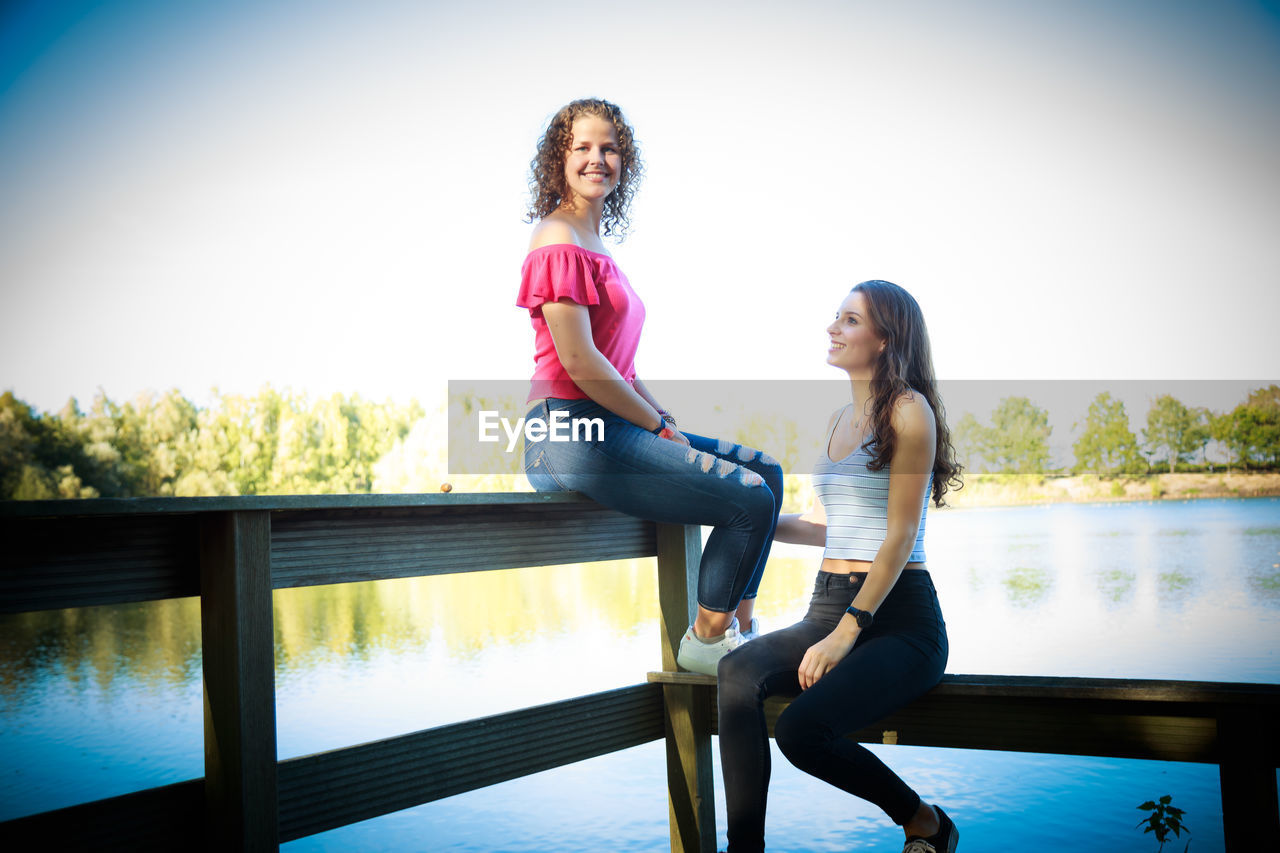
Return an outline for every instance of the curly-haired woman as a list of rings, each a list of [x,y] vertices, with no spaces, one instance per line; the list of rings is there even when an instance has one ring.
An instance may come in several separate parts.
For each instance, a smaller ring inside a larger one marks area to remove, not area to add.
[[[959,833],[942,809],[930,805],[870,751],[846,737],[924,694],[942,678],[948,654],[948,640],[934,585],[924,563],[925,514],[931,497],[938,506],[959,473],[937,390],[926,327],[918,304],[904,289],[885,281],[866,281],[852,288],[829,328],[828,363],[848,373],[853,402],[832,415],[827,428],[827,442],[814,470],[814,489],[820,502],[806,514],[782,516],[776,531],[778,541],[825,546],[808,612],[801,623],[769,634],[726,656],[719,665],[719,732],[731,853],[763,850],[770,753],[763,702],[770,695],[795,697],[775,723],[777,747],[795,766],[884,810],[907,834],[905,853],[953,853]]]
[[[616,105],[595,98],[568,103],[551,119],[532,163],[530,220],[537,220],[523,267],[518,305],[529,310],[536,339],[529,419],[601,419],[604,428],[571,441],[526,440],[523,468],[538,491],[573,490],[624,513],[654,521],[712,526],[700,563],[697,616],[679,645],[678,663],[687,669],[712,675],[720,658],[754,634],[753,603],[765,565],[782,498],[782,468],[766,454],[731,442],[682,433],[636,374],[635,359],[645,314],[643,303],[603,244],[602,235],[622,237],[628,226],[629,205],[643,169],[633,131]]]

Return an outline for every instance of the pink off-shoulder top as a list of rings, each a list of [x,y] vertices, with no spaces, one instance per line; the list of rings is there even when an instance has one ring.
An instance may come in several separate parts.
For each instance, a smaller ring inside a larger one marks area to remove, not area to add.
[[[584,400],[589,397],[569,377],[560,361],[542,311],[543,303],[568,300],[587,307],[594,345],[627,382],[635,380],[634,360],[645,316],[644,306],[611,256],[570,244],[553,244],[530,251],[524,262],[517,305],[529,310],[535,337],[534,369],[529,400],[547,397]]]

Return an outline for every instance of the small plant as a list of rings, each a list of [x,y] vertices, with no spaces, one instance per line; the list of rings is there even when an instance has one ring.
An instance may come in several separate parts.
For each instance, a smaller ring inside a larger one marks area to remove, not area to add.
[[[1138,823],[1139,827],[1145,826],[1144,833],[1154,832],[1159,845],[1157,853],[1161,853],[1171,833],[1180,838],[1181,831],[1186,830],[1190,836],[1190,830],[1183,822],[1184,810],[1171,806],[1171,794],[1160,797],[1159,802],[1147,801],[1137,807],[1138,809],[1152,814]],[[1183,852],[1189,849],[1190,840],[1189,838]]]

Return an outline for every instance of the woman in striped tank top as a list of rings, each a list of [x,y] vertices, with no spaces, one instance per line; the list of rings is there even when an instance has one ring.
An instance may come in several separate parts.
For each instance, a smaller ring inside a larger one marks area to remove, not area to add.
[[[825,547],[808,613],[799,624],[763,636],[723,657],[719,666],[719,734],[727,806],[729,853],[763,850],[770,754],[763,702],[770,695],[796,697],[776,722],[775,735],[780,750],[795,766],[879,807],[906,832],[905,853],[954,853],[959,835],[944,810],[928,803],[866,748],[845,737],[907,704],[933,687],[944,673],[949,646],[936,592],[925,564],[924,540],[926,508],[931,499],[940,506],[948,489],[959,485],[959,472],[936,386],[926,327],[918,304],[905,290],[887,281],[865,281],[852,289],[829,328],[828,363],[848,373],[852,402],[831,416],[825,446],[813,473],[819,502],[807,513],[780,517],[775,540]]]

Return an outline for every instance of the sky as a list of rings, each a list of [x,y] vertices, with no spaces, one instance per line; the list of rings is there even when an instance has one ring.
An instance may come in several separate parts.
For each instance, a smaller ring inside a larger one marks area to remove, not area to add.
[[[601,96],[620,104],[635,128],[646,166],[628,238],[610,248],[648,308],[637,368],[648,379],[827,380],[825,325],[852,283],[882,277],[904,285],[922,303],[943,380],[1222,380],[1233,405],[1248,387],[1280,378],[1280,156],[1280,7],[1241,0],[1084,0],[1080,2],[663,2],[565,7],[513,2],[57,1],[0,4],[0,386],[45,412],[102,392],[117,401],[174,388],[201,404],[218,391],[251,394],[264,386],[437,404],[447,379],[524,379],[532,369],[532,329],[514,302],[527,241],[528,165],[548,117],[573,97]]]

